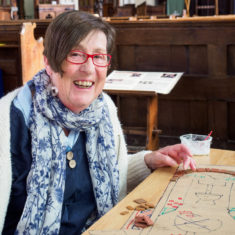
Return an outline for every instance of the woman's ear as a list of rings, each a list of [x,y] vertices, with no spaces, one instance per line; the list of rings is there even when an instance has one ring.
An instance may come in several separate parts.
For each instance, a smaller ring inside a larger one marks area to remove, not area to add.
[[[44,54],[44,62],[46,71],[49,76],[53,75],[52,74],[52,70],[48,62],[48,60],[46,56]]]

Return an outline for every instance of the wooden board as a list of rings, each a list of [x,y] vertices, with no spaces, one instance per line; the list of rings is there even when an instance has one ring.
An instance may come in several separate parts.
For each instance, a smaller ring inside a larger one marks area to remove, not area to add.
[[[201,166],[198,170],[198,172],[189,172],[188,174],[184,174],[185,171],[179,171],[175,172],[183,173],[170,182],[162,197],[154,209],[148,209],[144,211],[134,211],[120,231],[106,231],[106,233],[110,235],[125,234],[147,235],[170,234],[211,234],[215,235],[226,234],[233,234],[235,223],[235,167],[221,166],[215,166],[209,165],[205,166]],[[150,217],[154,223],[153,226],[143,229],[136,227],[134,223],[135,216],[141,213],[144,213]],[[104,231],[91,231],[89,235],[96,235],[105,234]]]
[[[89,235],[89,231],[96,230],[94,231],[103,230],[120,230],[129,218],[131,214],[121,215],[120,214],[128,205],[135,206],[133,200],[137,198],[143,198],[155,205],[157,204],[167,187],[170,180],[175,172],[176,169],[172,168],[160,168],[155,171],[131,192],[111,210],[107,213],[87,230],[83,235]],[[198,164],[205,164],[220,165],[235,166],[235,151],[222,150],[218,149],[211,149],[210,155],[206,156],[194,156],[194,158]]]

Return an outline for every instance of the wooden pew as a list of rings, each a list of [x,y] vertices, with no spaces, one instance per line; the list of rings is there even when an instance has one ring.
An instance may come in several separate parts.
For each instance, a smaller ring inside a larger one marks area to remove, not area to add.
[[[36,23],[27,22],[23,23],[22,28],[20,35],[21,45],[21,50],[22,70],[22,74],[23,84],[24,84],[28,81],[40,70],[44,67],[43,54],[43,48],[44,50],[43,43],[43,38],[41,37],[37,40],[35,40],[34,34],[34,30],[36,27]]]

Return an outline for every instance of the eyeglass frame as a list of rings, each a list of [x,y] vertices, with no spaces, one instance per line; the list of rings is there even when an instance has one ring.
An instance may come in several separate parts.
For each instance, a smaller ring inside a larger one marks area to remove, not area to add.
[[[70,62],[68,63],[77,64],[83,64],[87,62],[90,57],[92,60],[92,62],[95,66],[100,67],[108,67],[110,65],[112,56],[109,54],[98,53],[94,54],[89,54],[79,50],[73,50],[68,53],[76,52],[80,52],[85,55],[86,55],[86,58],[84,62],[82,63],[78,63],[72,62],[68,60],[68,56],[66,57],[66,61]],[[97,55],[105,55],[109,58],[110,58],[108,62],[109,62],[108,64],[104,66],[95,64],[94,61],[93,57]]]

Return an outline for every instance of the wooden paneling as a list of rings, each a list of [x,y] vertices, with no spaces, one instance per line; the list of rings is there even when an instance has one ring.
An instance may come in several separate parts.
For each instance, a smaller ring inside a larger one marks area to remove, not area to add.
[[[235,40],[234,20],[226,20],[216,21],[212,20],[192,21],[173,21],[161,20],[153,22],[135,24],[131,22],[125,24],[113,22],[117,29],[117,55],[116,68],[122,70],[153,71],[167,71],[184,72],[185,74],[174,89],[169,95],[159,95],[159,127],[162,131],[160,138],[160,145],[179,142],[179,136],[186,133],[191,133],[206,134],[213,129],[213,145],[216,146],[231,149],[235,149],[235,125],[232,123],[235,117],[234,107],[235,95],[235,48],[234,50]]]
[[[235,123],[234,119],[235,115],[235,100],[232,101],[234,102],[229,102],[228,106],[226,107],[228,112],[228,128],[227,130],[229,139],[233,141],[234,142],[235,142],[234,138],[235,134]],[[226,133],[226,130],[224,130],[224,133]],[[226,125],[225,129],[227,127]]]
[[[120,97],[120,107],[124,107],[120,110],[120,119],[124,121],[123,122],[122,124],[125,126],[136,127],[142,127],[146,125],[146,115],[142,115],[147,113],[147,103],[146,105],[147,100],[140,96],[135,98],[124,96],[125,97]],[[141,112],[139,113],[134,111],[136,110],[141,110]],[[130,109],[131,106],[131,111]]]
[[[0,47],[0,67],[2,71],[3,75],[3,81],[4,91],[7,92],[12,90],[17,87],[21,85],[21,80],[19,80],[19,76],[21,73],[21,68],[19,65],[20,62],[21,64],[19,49],[18,47],[10,47],[8,48],[4,47]],[[6,81],[5,76],[7,76],[7,80]]]
[[[1,7],[0,5],[0,20],[10,20],[11,18],[11,8],[9,7]]]
[[[213,146],[235,150],[235,45],[235,17],[213,17],[209,18],[194,18],[170,20],[162,19],[157,20],[121,21],[116,20],[110,22],[117,30],[116,50],[111,69],[145,71],[160,71],[185,72],[183,77],[169,95],[159,95],[158,128],[162,130],[160,137],[160,145],[179,142],[179,136],[186,133],[208,134],[213,129]],[[3,71],[4,86],[7,92],[22,84],[21,65],[19,42],[19,34],[22,22],[18,21],[16,25],[0,23],[0,43],[6,42],[8,46],[0,47],[0,67]],[[119,101],[122,107],[120,117],[123,125],[141,126],[145,125],[146,111],[146,105],[140,96],[134,99],[121,97]],[[39,21],[35,32],[36,38],[43,36],[49,21]],[[138,145],[138,135],[135,140]],[[143,142],[142,135],[139,141]],[[135,114],[131,110],[135,110]]]
[[[186,46],[187,49],[185,50],[187,51],[186,56],[187,59],[186,60],[187,70],[183,70],[181,71],[186,71],[185,74],[189,74],[206,75],[208,74],[208,61],[207,46],[205,45],[196,45],[198,46],[192,45]]]
[[[228,45],[227,48],[227,67],[228,75],[235,75],[235,45]]]

